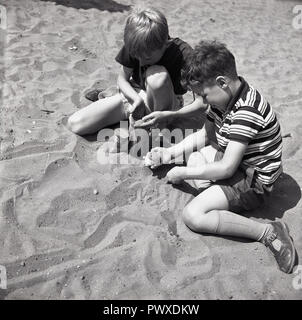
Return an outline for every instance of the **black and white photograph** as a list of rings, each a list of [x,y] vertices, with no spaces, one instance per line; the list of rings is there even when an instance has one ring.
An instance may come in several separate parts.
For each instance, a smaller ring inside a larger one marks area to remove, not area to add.
[[[107,301],[109,305],[98,311],[104,319],[114,316],[130,317],[172,314],[202,314],[197,302],[213,300],[302,300],[302,201],[302,0],[0,0],[0,300],[84,300]],[[109,301],[153,301],[166,301],[161,309],[155,303],[142,310],[136,307],[122,308]]]

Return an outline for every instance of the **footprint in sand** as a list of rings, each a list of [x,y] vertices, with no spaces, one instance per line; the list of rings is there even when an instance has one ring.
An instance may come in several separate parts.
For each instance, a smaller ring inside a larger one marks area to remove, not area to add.
[[[16,146],[11,150],[10,150],[3,154],[3,157],[7,159],[11,159],[23,157],[29,155],[59,151],[64,150],[64,149],[69,142],[67,140],[63,139],[58,139],[54,142],[43,142],[45,143],[38,141],[25,141],[23,144]]]
[[[200,280],[212,278],[219,270],[219,260],[218,256],[211,254],[210,249],[204,242],[199,239],[195,241],[189,241],[183,242],[176,254],[175,268],[164,275],[160,280],[160,286],[165,290],[172,292],[177,289],[188,286],[194,283],[195,281]]]
[[[100,203],[102,203],[102,195],[94,193],[92,188],[84,188],[82,189],[70,190],[66,190],[60,195],[54,198],[51,202],[47,211],[39,215],[36,222],[37,226],[42,227],[54,227],[62,225],[63,226],[67,225],[75,227],[77,230],[80,226],[76,227],[77,221],[82,226],[79,231],[82,231],[82,229],[85,225],[85,217],[88,213],[90,221],[93,217],[93,211],[95,216],[99,216],[95,208],[98,208],[98,211],[102,211],[100,208]]]
[[[144,266],[147,280],[149,281],[152,286],[158,288],[158,290],[165,293],[167,298],[174,296],[177,291],[193,284],[197,281],[212,278],[219,270],[219,260],[217,256],[211,254],[208,246],[203,242],[199,240],[196,241],[184,242],[179,246],[164,235],[155,241],[151,241],[148,246],[148,250],[145,255]]]
[[[107,204],[107,209],[110,210],[116,207],[122,207],[130,204],[136,200],[137,198],[137,193],[142,187],[142,183],[138,182],[134,182],[134,184],[132,179],[128,179],[124,181],[123,181],[116,187],[107,195],[105,196],[106,206]]]

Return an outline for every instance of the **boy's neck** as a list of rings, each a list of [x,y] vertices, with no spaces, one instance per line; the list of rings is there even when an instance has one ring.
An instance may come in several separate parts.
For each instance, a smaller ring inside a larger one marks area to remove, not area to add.
[[[231,88],[232,95],[233,97],[237,94],[239,89],[240,89],[242,83],[239,77],[237,77],[237,79],[233,81],[232,80],[229,84],[230,90]]]
[[[242,83],[239,77],[236,78],[238,79],[229,82],[228,86],[230,95],[229,93],[230,98],[228,103],[226,107],[226,110],[228,110],[230,106],[230,104],[232,104],[234,98],[237,94],[240,89]]]

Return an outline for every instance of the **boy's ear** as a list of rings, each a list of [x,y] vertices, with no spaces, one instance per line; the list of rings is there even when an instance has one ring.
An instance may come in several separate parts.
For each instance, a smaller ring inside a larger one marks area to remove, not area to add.
[[[216,83],[220,88],[225,89],[228,87],[228,84],[225,78],[226,77],[220,76],[219,76],[215,78],[216,82]]]

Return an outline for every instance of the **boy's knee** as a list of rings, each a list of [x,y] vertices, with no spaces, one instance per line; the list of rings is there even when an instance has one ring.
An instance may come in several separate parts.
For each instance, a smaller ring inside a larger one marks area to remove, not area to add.
[[[187,162],[187,166],[191,167],[195,167],[203,165],[206,163],[206,160],[204,156],[199,152],[192,152],[189,157]]]
[[[184,222],[192,231],[210,233],[215,233],[217,232],[218,222],[217,218],[218,212],[217,210],[213,210],[209,213],[203,212],[205,211],[201,208],[197,208],[193,205],[189,203],[185,208],[184,208],[182,217]]]
[[[76,134],[81,134],[82,128],[82,120],[80,116],[76,114],[74,114],[70,116],[67,121],[67,126],[69,130]]]
[[[200,230],[201,224],[201,217],[204,213],[203,214],[202,210],[197,210],[195,206],[190,203],[188,204],[187,204],[183,210],[182,217],[184,222],[191,230],[195,231]]]
[[[146,82],[149,87],[154,90],[164,87],[169,85],[171,81],[168,72],[165,67],[157,65],[153,65],[148,68],[146,72]]]

